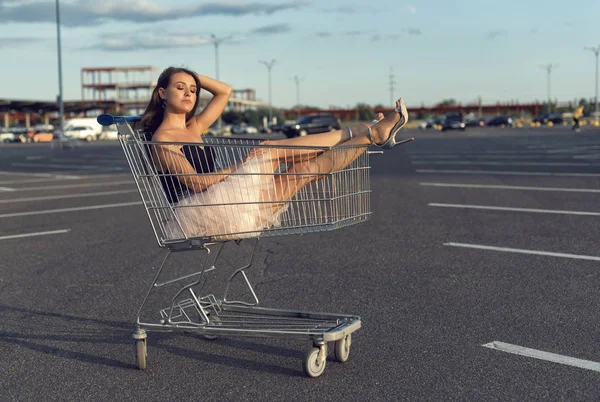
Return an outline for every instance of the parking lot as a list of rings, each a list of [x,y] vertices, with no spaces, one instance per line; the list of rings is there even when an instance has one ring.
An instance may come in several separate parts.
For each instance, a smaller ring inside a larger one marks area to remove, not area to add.
[[[302,372],[302,359],[311,344],[289,340],[242,338],[209,340],[193,335],[148,333],[148,370],[135,369],[133,319],[165,251],[159,249],[117,141],[86,143],[69,150],[42,144],[11,144],[0,147],[0,384],[2,400],[142,400],[500,400],[595,400],[600,386],[600,353],[596,347],[600,288],[600,129],[588,127],[575,134],[563,126],[513,129],[475,128],[464,132],[402,131],[405,136],[415,136],[416,141],[371,157],[372,219],[363,224],[332,232],[263,239],[256,265],[248,273],[264,306],[361,315],[363,327],[354,334],[348,363],[336,363],[330,353],[324,375],[312,380]],[[177,263],[185,266],[199,263],[194,253],[179,253]],[[232,265],[242,245],[230,244]]]

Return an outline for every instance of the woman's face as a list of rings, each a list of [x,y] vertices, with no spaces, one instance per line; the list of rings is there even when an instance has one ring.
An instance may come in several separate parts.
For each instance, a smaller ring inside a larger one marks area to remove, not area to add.
[[[169,84],[167,88],[160,88],[159,91],[161,98],[165,100],[168,110],[172,112],[187,113],[192,110],[196,102],[198,89],[196,86],[196,82],[192,76],[183,72],[179,72],[171,75]]]

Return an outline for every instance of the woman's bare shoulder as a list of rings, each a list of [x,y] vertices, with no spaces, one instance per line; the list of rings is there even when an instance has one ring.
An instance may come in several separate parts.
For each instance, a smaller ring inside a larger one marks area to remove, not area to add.
[[[178,142],[180,141],[179,136],[170,130],[158,130],[153,134],[152,138],[152,142],[162,142],[169,143]]]
[[[169,132],[169,130],[163,130],[157,129],[152,136],[151,140],[154,142],[172,142],[174,141],[172,133]]]
[[[166,143],[159,145],[154,145],[162,148],[166,148],[171,149],[177,151],[181,151],[181,145],[175,144],[181,140],[168,130],[157,130],[153,135],[151,141],[157,143]]]

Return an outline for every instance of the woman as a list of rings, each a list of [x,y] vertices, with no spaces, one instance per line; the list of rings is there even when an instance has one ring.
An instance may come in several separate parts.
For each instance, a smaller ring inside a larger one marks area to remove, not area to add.
[[[345,149],[343,158],[333,158],[331,151],[319,152],[304,147],[330,147],[343,143],[349,145],[375,145],[389,147],[395,146],[395,134],[407,123],[408,115],[403,100],[396,101],[396,110],[372,126],[363,125],[325,133],[289,139],[264,141],[260,143],[269,146],[256,148],[245,156],[243,162],[217,169],[211,147],[202,147],[202,134],[219,118],[226,106],[232,91],[231,87],[214,79],[199,75],[187,69],[170,67],[161,74],[139,125],[148,140],[157,143],[151,146],[150,155],[161,177],[162,184],[170,202],[176,206],[176,213],[186,236],[191,237],[221,234],[212,238],[216,240],[255,236],[263,230],[279,224],[280,215],[285,209],[288,201],[305,185],[319,179],[319,174],[337,171],[347,166],[366,150],[365,146]],[[196,114],[201,89],[207,90],[214,96],[201,113]],[[299,147],[296,149],[276,149],[277,145]],[[284,174],[277,174],[283,163],[288,165]],[[175,143],[190,143],[199,145],[189,146]],[[232,233],[244,234],[231,237]]]

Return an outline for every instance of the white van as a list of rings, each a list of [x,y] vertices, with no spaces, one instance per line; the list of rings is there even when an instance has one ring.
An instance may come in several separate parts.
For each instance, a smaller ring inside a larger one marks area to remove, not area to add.
[[[67,120],[64,124],[64,135],[69,138],[89,141],[93,141],[99,139],[104,131],[116,131],[116,127],[114,125],[106,128],[99,124],[95,118],[76,118]]]

